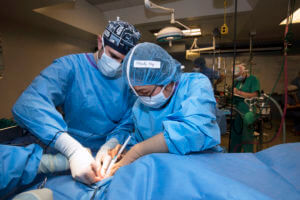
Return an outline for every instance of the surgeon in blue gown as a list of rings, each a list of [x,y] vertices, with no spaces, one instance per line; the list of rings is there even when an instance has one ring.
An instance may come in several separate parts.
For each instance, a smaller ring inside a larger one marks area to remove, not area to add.
[[[114,148],[118,143],[122,143],[132,129],[132,124],[130,121],[131,109],[135,99],[129,88],[125,83],[121,75],[121,62],[130,49],[135,46],[140,37],[140,33],[136,30],[134,26],[126,22],[118,20],[109,22],[102,36],[98,36],[98,51],[95,53],[87,53],[68,55],[55,60],[52,64],[40,73],[18,99],[13,108],[13,114],[15,119],[19,125],[27,129],[46,145],[54,148],[63,154],[68,160],[70,164],[70,168],[73,178],[84,183],[89,184],[101,180],[97,172],[105,165],[104,160],[107,160],[108,150]],[[98,153],[95,159],[92,155],[85,147],[89,148]],[[55,108],[58,106],[62,108],[64,116]]]
[[[119,162],[115,164],[111,172],[111,176],[120,167],[130,163],[142,156],[152,153],[170,153],[182,155],[211,149],[220,143],[220,131],[216,121],[216,103],[211,84],[208,78],[202,74],[198,73],[187,73],[181,74],[180,68],[181,64],[174,59],[162,48],[156,44],[148,43],[142,43],[135,46],[127,55],[123,63],[123,75],[125,75],[129,85],[138,98],[133,107],[133,119],[135,128],[135,132],[132,141],[134,145]]]

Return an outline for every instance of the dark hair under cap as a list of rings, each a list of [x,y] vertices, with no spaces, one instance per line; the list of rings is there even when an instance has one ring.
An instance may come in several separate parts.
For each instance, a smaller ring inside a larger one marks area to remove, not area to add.
[[[194,60],[194,63],[196,67],[205,67],[206,66],[206,62],[204,58],[202,57],[198,57],[198,58]]]
[[[110,21],[105,30],[103,34],[104,44],[105,45],[107,45],[111,47],[117,51],[125,55],[129,52],[131,48],[135,46],[139,40],[141,36],[140,32],[132,25],[127,22],[121,21],[122,20],[119,20],[115,21]]]

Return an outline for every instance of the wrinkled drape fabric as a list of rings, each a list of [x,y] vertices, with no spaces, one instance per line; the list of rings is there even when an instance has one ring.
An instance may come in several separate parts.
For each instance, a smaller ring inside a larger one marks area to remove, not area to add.
[[[9,193],[14,188],[29,184],[33,181],[37,174],[38,169],[40,161],[42,156],[43,150],[39,145],[33,144],[26,147],[21,147],[5,145],[0,145],[0,158],[1,162],[0,167],[0,197],[5,195]]]

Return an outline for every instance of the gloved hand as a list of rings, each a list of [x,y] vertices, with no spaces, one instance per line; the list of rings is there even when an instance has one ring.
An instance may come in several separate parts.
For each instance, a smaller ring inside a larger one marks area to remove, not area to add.
[[[55,148],[58,150],[63,154],[69,159],[72,176],[75,179],[86,184],[91,184],[101,180],[101,178],[97,176],[96,167],[95,169],[96,164],[94,159],[89,151],[85,148],[77,141],[66,133],[62,133],[58,138],[55,144]]]
[[[97,174],[99,177],[104,178],[106,174],[106,171],[111,161],[114,156],[110,152],[110,150],[115,148],[119,143],[117,139],[113,138],[112,138],[103,145],[101,147],[96,156],[96,158]]]
[[[115,175],[113,174],[121,167],[129,164],[133,162],[138,159],[138,158],[148,154],[155,153],[165,153],[169,152],[169,151],[164,138],[163,133],[160,133],[142,142],[135,145],[127,152],[123,158],[112,167],[111,172],[109,176]]]

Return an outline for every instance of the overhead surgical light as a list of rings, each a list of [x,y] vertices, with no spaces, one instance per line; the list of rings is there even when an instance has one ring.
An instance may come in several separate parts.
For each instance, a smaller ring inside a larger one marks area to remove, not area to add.
[[[295,24],[296,23],[300,23],[300,8],[299,8],[292,14],[293,15],[288,17],[290,17],[292,22],[291,23]],[[281,25],[285,25],[287,22],[287,18],[283,20],[280,24]]]
[[[177,40],[183,38],[184,34],[179,28],[173,27],[165,27],[156,34],[157,41],[168,41],[170,47],[172,46],[172,42],[173,40]],[[178,21],[175,20],[175,10],[176,9],[163,7],[156,4],[155,4],[149,0],[144,0],[145,7],[148,9],[160,9],[168,12],[171,14],[171,18],[170,23],[173,24],[177,23],[186,29],[187,32],[188,30],[190,34],[191,33],[191,29]]]
[[[199,28],[197,29],[183,30],[182,31],[185,36],[199,36],[203,33],[201,33],[201,29]]]
[[[196,28],[198,29],[183,30],[180,31],[184,34],[182,35],[186,37],[193,36],[198,36],[202,35],[201,30],[200,28]],[[154,33],[154,34],[157,38],[158,34],[158,33]],[[168,28],[167,26],[166,28]]]
[[[156,36],[157,40],[157,41],[162,42],[169,42],[169,45],[171,48],[172,44],[171,42],[174,40],[178,40],[183,38],[183,33],[179,28],[175,27],[165,27],[158,32]]]

